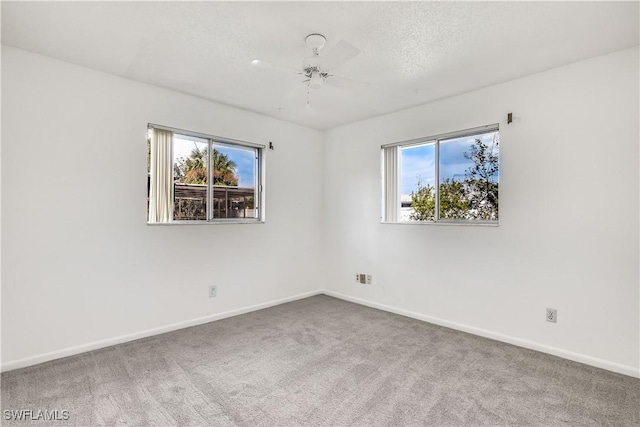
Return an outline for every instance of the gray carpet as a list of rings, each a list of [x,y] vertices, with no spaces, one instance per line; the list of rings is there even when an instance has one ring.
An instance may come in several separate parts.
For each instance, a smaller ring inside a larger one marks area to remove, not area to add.
[[[311,426],[400,426],[404,425],[459,426],[476,425],[509,426],[597,425],[640,426],[640,380],[595,368],[321,295],[220,321],[115,346],[2,374],[2,409],[69,410],[69,422],[10,422],[3,419],[3,425],[93,425],[168,426],[172,425]]]

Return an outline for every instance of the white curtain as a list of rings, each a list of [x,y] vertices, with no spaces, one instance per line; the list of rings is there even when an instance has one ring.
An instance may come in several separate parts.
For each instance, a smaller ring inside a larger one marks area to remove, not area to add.
[[[384,171],[383,175],[384,211],[384,216],[383,221],[388,222],[394,222],[398,221],[399,205],[400,205],[399,194],[399,163],[398,146],[392,146],[383,148],[383,159]]]
[[[152,133],[150,151],[150,186],[149,217],[148,219],[150,223],[162,223],[171,222],[173,218],[173,193],[172,150],[173,132],[159,129],[152,129]]]

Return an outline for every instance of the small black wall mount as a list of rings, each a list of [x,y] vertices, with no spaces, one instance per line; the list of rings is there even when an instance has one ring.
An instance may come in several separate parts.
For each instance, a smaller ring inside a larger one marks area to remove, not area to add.
[[[270,140],[269,144],[269,148],[270,150],[274,150],[274,147],[272,142]]]
[[[508,113],[507,116],[507,124],[508,124],[512,123],[513,119],[513,117],[512,113]]]

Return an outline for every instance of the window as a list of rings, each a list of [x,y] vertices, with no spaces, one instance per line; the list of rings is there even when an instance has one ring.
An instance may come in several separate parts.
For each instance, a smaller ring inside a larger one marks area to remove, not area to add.
[[[474,129],[410,141],[382,146],[383,200],[382,218],[384,222],[420,222],[481,223],[497,224],[499,216],[498,203],[499,177],[499,133],[497,124]]]
[[[263,146],[204,135],[192,132],[177,130],[149,124],[148,153],[148,223],[193,222],[235,222],[258,221],[262,218],[262,208],[261,163]]]

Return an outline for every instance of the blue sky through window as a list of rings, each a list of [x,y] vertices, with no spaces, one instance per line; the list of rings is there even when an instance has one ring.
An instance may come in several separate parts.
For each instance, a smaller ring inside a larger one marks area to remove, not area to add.
[[[435,143],[428,144],[412,146],[401,149],[401,195],[408,195],[417,190],[419,179],[424,187],[426,185],[435,186]]]
[[[401,148],[401,195],[409,195],[418,189],[418,175],[424,185],[435,186],[435,143],[405,147]],[[473,162],[465,157],[464,152],[468,153],[476,138],[491,147],[498,132],[490,132],[483,134],[446,140],[440,140],[440,182],[449,179],[460,181],[465,179],[467,170],[473,166]],[[493,152],[498,153],[497,148]]]
[[[239,148],[229,146],[215,145],[214,148],[219,152],[226,155],[232,161],[236,164],[236,171],[239,181],[238,186],[253,188],[255,185],[255,150]]]

